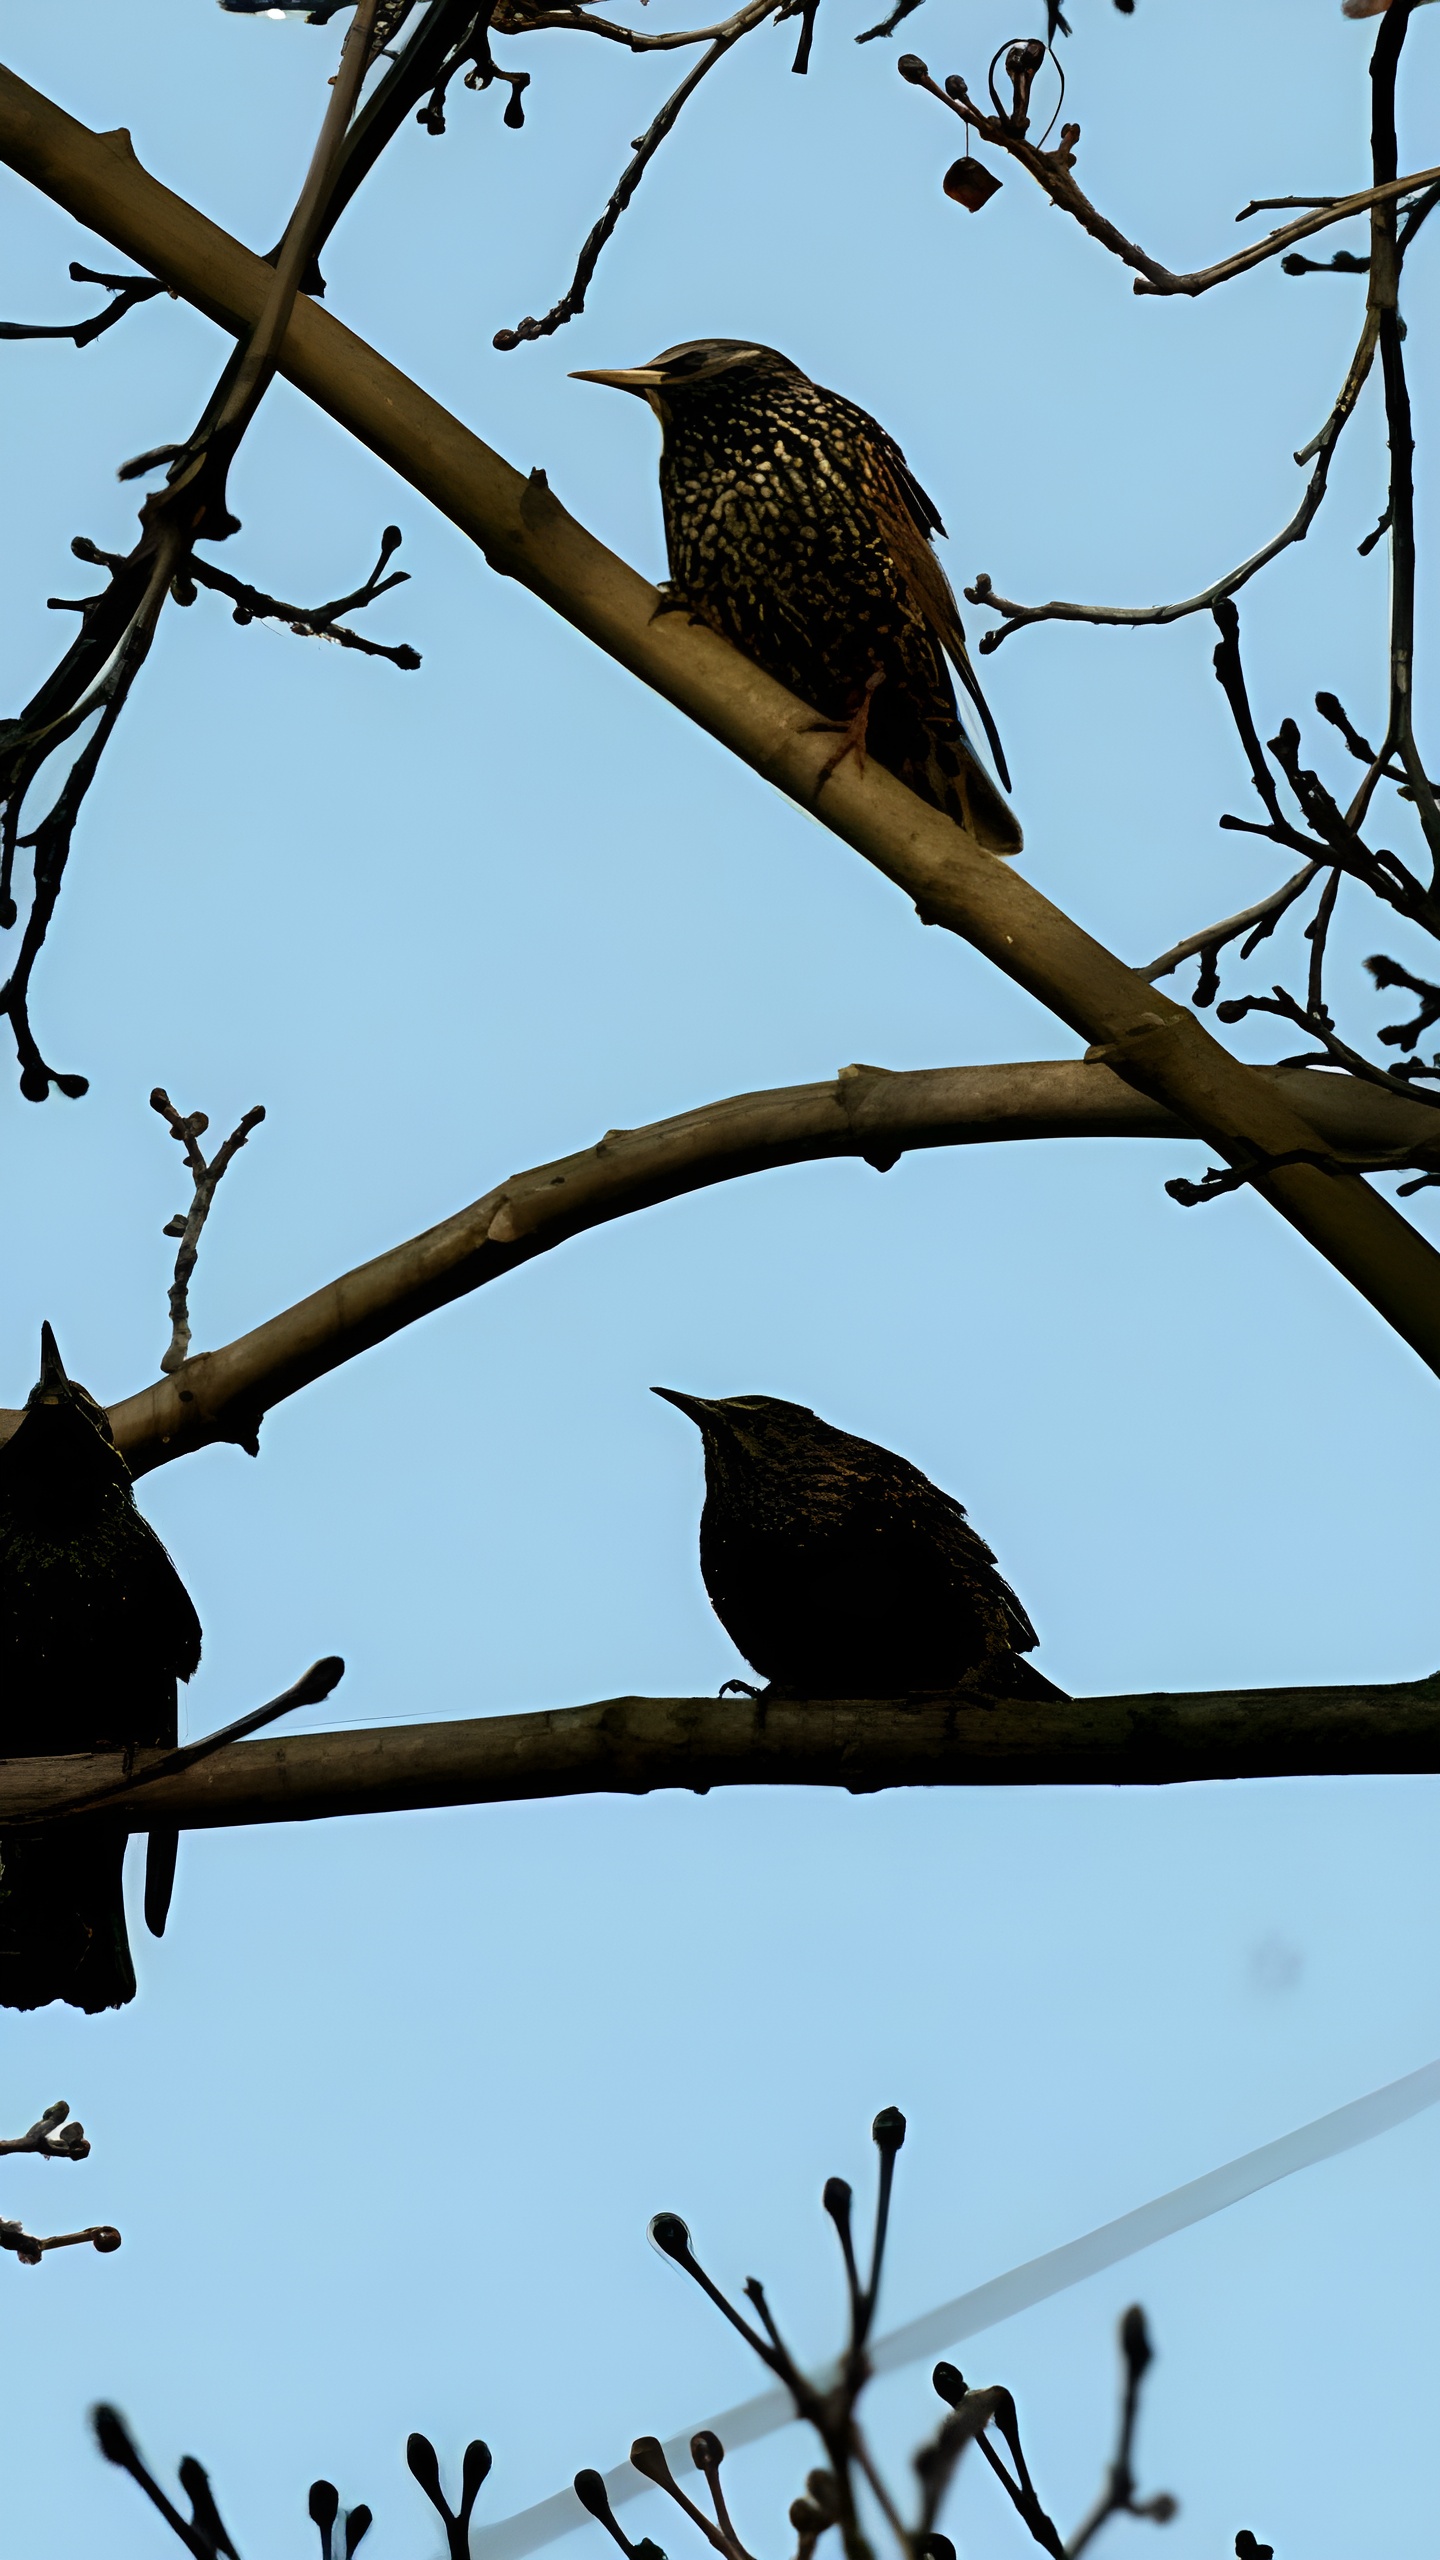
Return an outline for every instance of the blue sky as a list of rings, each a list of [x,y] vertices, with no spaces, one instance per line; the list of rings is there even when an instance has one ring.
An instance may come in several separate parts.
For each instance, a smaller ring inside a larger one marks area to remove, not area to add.
[[[887,2319],[901,2319],[1440,2052],[1433,1780],[1134,1793],[739,1794],[466,1811],[194,1839],[130,2012],[5,2018],[0,2104],[6,2130],[63,2093],[96,2139],[84,2168],[8,2167],[2,2207],[38,2228],[115,2219],[121,2254],[7,2261],[0,2517],[26,2560],[163,2550],[163,2527],[86,2445],[86,2402],[117,2399],[157,2461],[202,2456],[246,2560],[310,2550],[303,2490],[318,2471],[375,2506],[374,2560],[430,2554],[432,2520],[402,2470],[406,2430],[494,2445],[493,2516],[751,2389],[743,2351],[643,2244],[651,2211],[685,2210],[717,2274],[763,2273],[807,2353],[832,2343],[841,2298],[818,2188],[832,2169],[864,2182],[874,2109],[908,2111]],[[1075,1054],[1069,1034],[519,591],[282,385],[244,449],[227,567],[300,600],[353,584],[393,519],[413,580],[371,618],[424,652],[418,675],[233,623],[213,598],[169,619],[87,811],[35,997],[43,1040],[90,1096],[34,1109],[0,1076],[6,1214],[0,1402],[24,1397],[47,1316],[75,1373],[111,1400],[152,1376],[162,1345],[179,1157],[145,1100],[155,1082],[221,1127],[258,1099],[269,1114],[220,1194],[193,1296],[197,1346],[219,1342],[532,1161],[726,1092],[883,1065]],[[1435,1381],[1258,1202],[1182,1213],[1161,1188],[1195,1147],[1054,1145],[792,1170],[672,1205],[575,1243],[360,1361],[268,1419],[259,1460],[211,1450],[143,1487],[205,1621],[190,1731],[240,1712],[330,1649],[348,1658],[339,1721],[466,1715],[639,1691],[705,1693],[739,1667],[698,1582],[699,1444],[648,1385],[781,1393],[905,1452],[966,1501],[1041,1628],[1043,1666],[1076,1691],[1412,1676],[1437,1666]],[[444,142],[409,130],[326,254],[331,306],[645,570],[662,569],[653,426],[638,406],[566,378],[702,333],[759,335],[885,418],[942,509],[954,582],[1136,602],[1191,591],[1280,523],[1359,326],[1355,284],[1264,273],[1197,303],[1152,301],[1015,177],[976,220],[939,193],[959,133],[839,11],[793,81],[793,29],[758,36],[713,80],[644,184],[573,328],[503,357],[493,331],[547,305],[673,68],[568,36],[499,51],[535,70],[523,134],[459,89]],[[1424,2120],[1008,2325],[964,2360],[1017,2390],[1043,2492],[1073,2521],[1108,2451],[1115,2315],[1138,2292],[1158,2338],[1142,2467],[1184,2500],[1172,2560],[1223,2552],[1247,2522],[1292,2560],[1429,2549],[1416,2449],[1434,2401],[1437,2125]],[[1158,634],[1035,631],[986,662],[1039,886],[1131,959],[1258,894],[1276,874],[1215,819],[1247,790],[1198,621]],[[1327,0],[1140,0],[1133,20],[1079,0],[1066,61],[1085,181],[1117,221],[1177,267],[1223,254],[1245,200],[1362,183],[1368,37]],[[335,33],[226,16],[203,0],[55,0],[7,28],[9,63],[257,247],[280,229],[320,115]],[[92,349],[5,348],[3,708],[24,700],[58,641],[44,597],[81,590],[71,535],[123,543],[135,510],[114,465],[190,424],[221,353],[208,324],[162,298]],[[1386,568],[1354,553],[1381,506],[1383,429],[1372,401],[1346,438],[1323,519],[1244,607],[1261,723],[1335,688],[1363,725],[1378,718]],[[67,316],[66,261],[115,255],[6,176],[0,299],[5,316]],[[935,0],[905,31],[935,69],[977,75],[1015,22],[996,0]],[[793,2435],[736,2462],[738,2508],[770,2553],[809,2453]],[[1024,2547],[978,2473],[955,2507],[966,2560]],[[931,2418],[923,2374],[877,2392],[877,2433],[898,2460]],[[1403,165],[1440,158],[1418,108],[1439,28],[1417,22]],[[1351,1025],[1390,1018],[1355,968],[1376,928],[1341,911]],[[1411,328],[1421,462],[1437,411],[1434,349]]]

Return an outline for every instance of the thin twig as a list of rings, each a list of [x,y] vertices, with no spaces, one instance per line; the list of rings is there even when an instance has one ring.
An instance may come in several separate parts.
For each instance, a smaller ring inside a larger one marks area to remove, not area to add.
[[[1314,878],[1320,866],[1316,860],[1308,860],[1303,868],[1267,897],[1229,917],[1186,937],[1146,967],[1143,973],[1152,982],[1162,979],[1188,958],[1204,954],[1213,955],[1230,942],[1255,927],[1264,925],[1267,934]]]
[[[71,2120],[68,2102],[56,2101],[43,2111],[41,2117],[19,2136],[0,2139],[0,2156],[31,2154],[48,2159],[82,2160],[89,2156],[91,2147],[78,2120]]]
[[[503,328],[494,334],[493,345],[503,352],[552,334],[584,310],[586,294],[601,255],[650,163],[698,85],[742,36],[776,14],[781,0],[751,0],[719,30],[705,55],[694,65],[634,146],[634,154],[601,215],[583,244],[570,287],[542,318],[528,317],[514,328]]]
[[[204,1112],[182,1115],[158,1085],[151,1093],[150,1106],[165,1120],[173,1138],[181,1145],[195,1186],[189,1211],[176,1213],[161,1232],[178,1240],[174,1277],[169,1293],[171,1340],[160,1364],[163,1373],[172,1375],[188,1359],[191,1334],[187,1289],[196,1264],[200,1240],[218,1186],[234,1157],[266,1116],[264,1106],[252,1106],[208,1162],[198,1143],[210,1124]]]
[[[71,2122],[68,2102],[58,2101],[44,2109],[41,2116],[21,2135],[0,2139],[0,2157],[31,2155],[47,2160],[84,2161],[92,2149],[78,2120]],[[105,2255],[121,2246],[121,2234],[112,2226],[91,2226],[79,2231],[45,2236],[28,2233],[19,2222],[0,2217],[0,2251],[15,2254],[22,2264],[39,2264],[44,2254],[58,2248],[87,2244]]]
[[[1136,272],[1135,293],[1195,297],[1277,256],[1293,244],[1333,224],[1440,183],[1440,166],[1404,178],[1394,177],[1328,203],[1206,269],[1184,274],[1173,272],[1124,235],[1097,209],[1071,175],[1080,128],[1072,123],[1063,127],[1059,150],[1047,151],[1030,142],[1016,123],[1004,117],[987,115],[976,107],[960,74],[951,74],[942,89],[919,57],[905,54],[896,65],[901,77],[945,105],[985,141],[1020,162],[1060,209],[1070,214],[1090,236]]]
[[[1014,631],[1047,621],[1067,621],[1114,627],[1164,626],[1214,606],[1237,593],[1287,547],[1304,540],[1326,494],[1335,449],[1372,368],[1379,336],[1374,314],[1367,310],[1361,334],[1342,386],[1321,430],[1294,456],[1298,464],[1315,464],[1295,514],[1278,532],[1240,564],[1194,594],[1179,601],[1146,607],[1095,606],[1055,600],[1041,605],[1025,605],[996,594],[989,576],[982,573],[965,591],[967,600],[1004,617],[1001,625],[980,635],[980,654],[992,654]]]
[[[345,1674],[343,1657],[322,1657],[282,1694],[192,1743],[178,1747],[140,1768],[127,1768],[118,1779],[71,1798],[62,1809],[65,1814],[86,1814],[121,1797],[128,1798],[159,1781],[182,1775],[222,1750],[248,1738],[294,1711],[326,1701]],[[6,1828],[25,1828],[26,1816],[9,1817]]]
[[[0,341],[21,341],[47,339],[68,340],[78,349],[95,342],[136,308],[167,291],[161,283],[151,277],[129,275],[119,276],[92,270],[80,263],[71,261],[68,272],[73,281],[98,284],[113,298],[101,311],[73,324],[28,324],[0,322]]]
[[[1077,2560],[1109,2519],[1118,2512],[1134,2515],[1162,2524],[1170,2522],[1178,2512],[1178,2503],[1170,2493],[1158,2493],[1143,2501],[1137,2499],[1133,2467],[1134,2445],[1142,2383],[1153,2357],[1143,2312],[1137,2304],[1125,2312],[1120,2325],[1120,2343],[1124,2372],[1116,2449],[1108,2470],[1106,2484],[1095,2507],[1065,2545],[1065,2560]]]
[[[353,593],[311,609],[285,603],[197,557],[192,557],[185,574],[193,584],[225,595],[234,604],[233,620],[242,625],[255,620],[276,620],[297,636],[317,638],[388,661],[402,671],[415,671],[423,661],[411,644],[382,644],[345,626],[338,617],[362,610],[384,593],[408,580],[409,572],[398,571],[385,578],[380,574],[401,538],[398,528],[389,527],[383,537],[378,561],[368,580]],[[182,591],[176,601],[187,601]]]
[[[172,460],[166,488],[144,501],[139,542],[112,569],[108,589],[82,606],[82,632],[16,720],[0,729],[0,929],[16,921],[12,870],[17,849],[32,852],[34,887],[21,950],[0,995],[0,1011],[9,1015],[25,1099],[43,1101],[53,1085],[72,1098],[87,1090],[85,1078],[52,1070],[33,1038],[28,1009],[30,977],[54,912],[83,800],[151,645],[163,610],[200,539],[223,539],[238,528],[224,497],[228,466],[274,373],[301,280],[323,221],[328,184],[358,88],[379,0],[358,0],[316,149],[260,312],[225,367],[195,431]],[[26,797],[47,762],[97,713],[91,736],[74,761],[51,809],[28,836],[18,834]]]
[[[1440,807],[1415,741],[1413,722],[1413,682],[1416,561],[1414,507],[1414,435],[1406,373],[1398,295],[1401,264],[1394,202],[1377,202],[1372,212],[1370,308],[1377,314],[1390,452],[1391,661],[1390,710],[1381,759],[1394,750],[1404,766],[1431,856],[1435,881],[1440,882]],[[1408,30],[1414,0],[1395,0],[1377,38],[1372,64],[1372,152],[1377,178],[1393,170],[1398,153],[1394,99],[1399,61]]]

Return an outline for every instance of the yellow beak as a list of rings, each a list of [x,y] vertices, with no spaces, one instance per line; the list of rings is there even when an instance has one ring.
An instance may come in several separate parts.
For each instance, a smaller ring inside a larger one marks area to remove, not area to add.
[[[662,387],[665,379],[663,371],[653,366],[643,366],[638,368],[610,370],[601,369],[576,371],[569,375],[572,379],[618,388],[644,397],[651,389]]]

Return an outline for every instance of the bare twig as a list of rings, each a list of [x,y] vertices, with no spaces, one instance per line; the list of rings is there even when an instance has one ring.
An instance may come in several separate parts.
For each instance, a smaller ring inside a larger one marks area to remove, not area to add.
[[[806,2560],[827,2530],[836,2529],[848,2560],[869,2560],[870,2548],[859,2519],[855,2489],[862,2480],[889,2527],[901,2560],[953,2560],[953,2547],[934,2527],[965,2447],[976,2442],[1037,2544],[1054,2560],[1074,2560],[1113,2513],[1126,2512],[1165,2522],[1177,2511],[1174,2499],[1136,2500],[1132,2461],[1140,2379],[1152,2356],[1141,2312],[1132,2309],[1121,2325],[1127,2375],[1118,2440],[1102,2502],[1067,2547],[1038,2496],[1024,2451],[1014,2399],[1002,2386],[973,2390],[954,2366],[943,2362],[934,2368],[934,2388],[952,2412],[913,2460],[921,2497],[915,2519],[907,2524],[861,2433],[856,2410],[871,2373],[865,2346],[877,2299],[895,2160],[907,2130],[898,2109],[886,2108],[872,2128],[882,2161],[869,2277],[861,2283],[851,2231],[852,2191],[843,2179],[827,2180],[822,2199],[840,2240],[849,2294],[849,2336],[845,2347],[820,2384],[800,2372],[785,2348],[758,2280],[748,2279],[743,2292],[760,2319],[756,2329],[701,2266],[687,2224],[675,2213],[656,2214],[650,2225],[651,2241],[688,2275],[784,2385],[796,2411],[819,2435],[827,2463],[807,2476],[806,2492],[789,2510],[798,2538],[797,2560]],[[710,2483],[718,2520],[714,2525],[675,2479],[665,2447],[654,2436],[639,2437],[630,2450],[631,2467],[670,2498],[722,2560],[747,2560],[718,2490],[723,2445],[708,2429],[691,2441],[691,2459]],[[606,2479],[591,2468],[575,2476],[576,2497],[630,2560],[647,2560],[655,2546],[632,2543],[614,2515]]]
[[[1413,723],[1413,677],[1416,562],[1414,508],[1414,441],[1398,295],[1401,262],[1395,203],[1377,200],[1372,210],[1369,305],[1377,318],[1390,450],[1389,524],[1391,567],[1390,708],[1380,762],[1394,751],[1404,768],[1430,852],[1436,880],[1440,880],[1440,806],[1416,745]],[[1372,154],[1377,179],[1393,172],[1397,157],[1395,94],[1399,61],[1408,30],[1414,0],[1395,0],[1377,37],[1372,64]]]
[[[410,577],[405,570],[382,574],[403,537],[397,526],[384,529],[376,564],[360,587],[343,596],[313,608],[291,605],[234,577],[193,553],[172,584],[173,599],[182,606],[192,605],[201,587],[225,595],[234,605],[233,619],[242,626],[258,619],[279,622],[297,636],[322,639],[387,660],[405,672],[419,669],[422,657],[408,644],[380,644],[343,626],[338,617],[361,610]],[[70,547],[77,558],[113,571],[125,565],[121,556],[104,552],[87,538],[77,537]],[[50,598],[50,609],[88,612],[93,599]]]
[[[1139,607],[1096,606],[1055,600],[1039,605],[1026,605],[996,594],[990,577],[983,573],[965,591],[968,600],[1003,617],[1001,625],[980,635],[980,653],[992,654],[1013,632],[1046,621],[1066,621],[1125,628],[1164,626],[1209,608],[1237,593],[1287,547],[1304,540],[1325,496],[1336,445],[1354,409],[1372,367],[1378,341],[1378,325],[1369,311],[1344,381],[1323,427],[1295,457],[1297,463],[1314,463],[1297,511],[1272,538],[1232,569],[1189,597],[1155,606]]]
[[[0,2250],[15,2253],[22,2264],[39,2264],[44,2254],[57,2249],[80,2245],[90,2245],[100,2254],[110,2254],[122,2245],[121,2233],[112,2226],[89,2226],[73,2232],[44,2236],[29,2233],[17,2222],[0,2217]]]
[[[444,2525],[449,2560],[470,2560],[469,2526],[474,2504],[493,2464],[489,2447],[479,2438],[467,2444],[462,2460],[461,2494],[458,2509],[451,2510],[440,2482],[438,2460],[434,2446],[424,2435],[412,2432],[407,2441],[407,2465]]]
[[[1170,2493],[1157,2493],[1142,2501],[1137,2498],[1133,2467],[1134,2439],[1138,2418],[1141,2384],[1154,2357],[1142,2308],[1135,2304],[1122,2317],[1119,2335],[1124,2370],[1117,2444],[1098,2503],[1066,2544],[1065,2560],[1076,2560],[1113,2514],[1128,2513],[1162,2524],[1172,2521],[1178,2510],[1178,2503]]]
[[[190,1744],[165,1752],[142,1766],[126,1766],[119,1777],[100,1784],[67,1802],[66,1813],[83,1814],[123,1796],[128,1801],[140,1790],[183,1775],[223,1750],[243,1741],[292,1712],[327,1700],[344,1676],[345,1664],[341,1657],[325,1657],[316,1662],[283,1694]],[[23,1816],[9,1825],[13,1830],[26,1827]]]
[[[376,565],[363,585],[351,593],[314,608],[292,606],[257,589],[196,556],[188,563],[187,577],[193,584],[221,593],[232,601],[236,623],[264,620],[278,621],[296,636],[317,638],[388,661],[403,671],[415,671],[422,663],[420,655],[410,644],[382,644],[345,626],[339,617],[362,610],[392,588],[408,580],[409,572],[397,571],[386,577],[381,574],[403,537],[393,525],[384,531]],[[176,601],[187,601],[182,591]]]
[[[69,340],[78,349],[95,342],[137,307],[167,291],[163,285],[149,276],[119,276],[92,270],[80,263],[71,261],[68,271],[72,281],[99,284],[112,298],[100,312],[72,324],[28,324],[0,322],[0,340],[11,341],[50,339]]]
[[[166,1122],[172,1136],[182,1147],[194,1184],[191,1207],[168,1221],[162,1233],[178,1240],[174,1277],[169,1293],[171,1341],[161,1360],[161,1371],[168,1375],[181,1368],[188,1358],[191,1335],[187,1289],[196,1264],[200,1239],[219,1184],[233,1159],[265,1116],[264,1106],[252,1106],[208,1162],[198,1143],[210,1124],[204,1112],[181,1115],[162,1087],[151,1092],[150,1105]]]
[[[1383,1027],[1378,1035],[1381,1044],[1411,1051],[1424,1033],[1440,1020],[1440,986],[1416,976],[1391,958],[1376,954],[1367,959],[1365,965],[1378,989],[1401,987],[1421,999],[1420,1010],[1412,1021]]]
[[[68,2102],[57,2101],[43,2111],[41,2117],[19,2136],[0,2139],[0,2157],[29,2154],[48,2159],[82,2160],[89,2156],[91,2147],[78,2120],[71,2120]]]
[[[1164,978],[1189,957],[1202,956],[1207,964],[1202,974],[1202,986],[1213,982],[1213,963],[1220,950],[1242,935],[1249,935],[1242,956],[1248,956],[1260,939],[1268,937],[1281,917],[1317,876],[1319,863],[1311,859],[1285,883],[1260,901],[1181,940],[1148,966],[1144,973],[1152,982]],[[1210,1000],[1197,991],[1195,1002]]]
[[[364,69],[368,41],[379,0],[358,0],[311,166],[260,307],[186,445],[141,460],[170,459],[167,485],[141,507],[141,536],[131,553],[113,563],[107,590],[82,605],[82,632],[17,719],[0,725],[0,929],[14,925],[13,866],[18,849],[33,853],[33,895],[16,962],[0,994],[0,1011],[9,1015],[25,1098],[44,1101],[53,1085],[72,1098],[87,1090],[85,1078],[52,1070],[35,1040],[29,1017],[30,979],[55,909],[80,808],[136,678],[147,657],[163,610],[201,539],[224,539],[237,528],[224,495],[229,465],[273,375],[325,210],[326,192]],[[49,762],[93,718],[94,724],[50,809],[28,835],[20,835],[21,815],[30,791]]]
[[[71,2121],[68,2103],[59,2100],[48,2107],[22,2135],[0,2139],[0,2157],[28,2155],[48,2160],[84,2161],[92,2148],[79,2121]],[[28,2233],[19,2222],[0,2217],[0,2252],[14,2253],[22,2264],[37,2265],[45,2253],[59,2248],[87,2244],[103,2255],[121,2247],[121,2234],[112,2226],[92,2226],[73,2232],[44,2236]]]
[[[1092,203],[1072,177],[1079,125],[1065,125],[1058,150],[1047,151],[1029,141],[1021,123],[1002,115],[989,116],[975,106],[963,77],[952,73],[941,88],[919,56],[905,55],[896,64],[902,78],[934,97],[964,121],[982,140],[1018,161],[1034,177],[1058,208],[1070,214],[1090,236],[1136,272],[1136,294],[1197,296],[1277,256],[1293,244],[1333,224],[1428,189],[1440,182],[1440,168],[1430,168],[1403,179],[1395,176],[1323,205],[1209,268],[1184,274],[1173,272],[1124,235]]]
[[[542,318],[527,317],[514,328],[503,328],[494,334],[493,345],[502,352],[550,335],[583,311],[587,291],[602,253],[650,163],[699,84],[741,37],[776,14],[782,0],[750,0],[716,31],[707,51],[689,72],[633,147],[633,156],[581,250],[570,287]]]

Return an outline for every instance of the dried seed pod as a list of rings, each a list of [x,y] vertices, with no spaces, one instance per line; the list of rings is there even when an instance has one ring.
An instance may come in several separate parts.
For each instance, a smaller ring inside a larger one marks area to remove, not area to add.
[[[982,162],[967,153],[951,164],[942,181],[943,190],[946,195],[972,213],[980,211],[1000,188],[1002,183]]]

